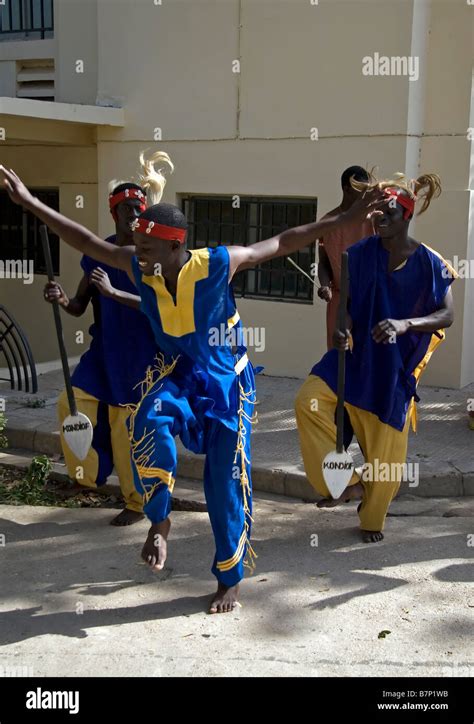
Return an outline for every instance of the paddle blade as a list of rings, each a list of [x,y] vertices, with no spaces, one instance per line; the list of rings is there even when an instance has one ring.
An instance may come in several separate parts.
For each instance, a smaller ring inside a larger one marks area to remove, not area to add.
[[[328,489],[333,499],[338,499],[346,488],[352,476],[354,469],[354,463],[351,455],[346,451],[339,453],[336,451],[331,451],[324,459],[322,465],[323,476]]]
[[[88,417],[79,411],[76,415],[70,415],[66,417],[62,425],[62,431],[64,439],[70,449],[79,460],[83,460],[86,458],[91,446],[93,434],[92,424]]]

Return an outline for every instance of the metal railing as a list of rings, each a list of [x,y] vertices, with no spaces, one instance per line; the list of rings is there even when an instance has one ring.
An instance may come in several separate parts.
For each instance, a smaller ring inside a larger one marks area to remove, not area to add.
[[[35,39],[43,39],[46,37],[52,37],[54,27],[53,0],[4,0],[0,0],[0,40],[10,37],[16,39],[23,37]]]
[[[36,367],[32,352],[27,338],[23,330],[4,306],[0,304],[0,368],[5,358],[9,377],[0,377],[0,381],[10,382],[11,389],[35,393],[38,391]]]

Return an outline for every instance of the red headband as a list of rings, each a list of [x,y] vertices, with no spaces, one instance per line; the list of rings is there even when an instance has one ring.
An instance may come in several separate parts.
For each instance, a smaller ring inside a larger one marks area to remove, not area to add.
[[[109,194],[109,207],[111,211],[120,203],[126,200],[133,199],[137,199],[141,201],[140,210],[143,212],[146,208],[146,196],[141,189],[132,188],[128,188],[124,190],[114,194]]]
[[[414,214],[415,208],[416,197],[414,198],[404,195],[402,195],[402,190],[395,187],[384,188],[384,194],[390,198],[395,198],[398,203],[403,206],[405,210],[403,215],[404,221]]]
[[[132,230],[141,233],[150,235],[165,240],[176,240],[184,244],[186,237],[186,229],[178,228],[160,224],[144,218],[139,218],[134,221],[132,225]]]

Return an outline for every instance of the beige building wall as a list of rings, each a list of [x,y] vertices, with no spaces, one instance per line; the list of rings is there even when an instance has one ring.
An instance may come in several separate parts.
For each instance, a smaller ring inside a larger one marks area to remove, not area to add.
[[[95,105],[97,96],[98,40],[97,27],[97,0],[55,0],[54,4],[55,28],[54,38],[56,45],[55,81],[56,95],[56,101],[67,103],[74,103]],[[113,0],[108,0],[107,4],[111,7]]]
[[[471,94],[472,90],[474,7],[465,4],[434,0],[431,4],[430,41],[426,72],[426,97],[423,137],[420,146],[420,170],[437,171],[441,176],[443,192],[440,198],[433,203],[428,212],[416,222],[416,236],[434,247],[448,259],[474,259],[471,212],[473,186],[471,176],[472,143],[468,138],[468,128],[474,125],[471,121]],[[453,386],[464,386],[474,380],[473,316],[474,312],[473,279],[459,279],[453,284],[456,318],[455,324],[448,332],[448,340],[438,351],[424,378],[427,383],[435,384],[447,377]]]
[[[98,68],[98,99],[116,99],[117,104],[126,106],[126,127],[115,136],[115,140],[136,140],[153,144],[157,127],[161,129],[162,139],[209,139],[232,138],[236,136],[238,86],[238,76],[232,72],[232,61],[238,57],[238,0],[175,0],[158,5],[146,0],[114,0],[112,13],[109,0],[99,0],[98,7],[99,63]]]
[[[2,149],[2,164],[14,168],[27,185],[33,188],[59,188],[60,212],[93,229],[97,227],[97,181],[96,172],[97,164],[95,147],[66,148],[42,146],[9,146]],[[43,300],[43,287],[47,280],[46,275],[35,275],[33,284],[24,284],[21,280],[4,279],[0,280],[0,302],[6,305],[27,334],[36,363],[59,359],[59,354],[51,306]],[[65,314],[62,315],[64,334],[68,354],[72,357],[83,354],[89,344],[88,328],[92,322],[92,315],[88,312],[82,317],[77,319]],[[69,296],[73,296],[82,273],[79,264],[80,254],[66,245],[61,243],[60,254],[60,276],[58,280]],[[84,196],[84,209],[76,208],[76,195]],[[84,344],[76,344],[76,331],[84,331]]]
[[[183,193],[317,197],[320,216],[339,202],[339,174],[350,164],[377,165],[381,176],[403,169],[416,176],[421,171],[437,171],[441,174],[445,193],[413,227],[418,237],[448,258],[467,255],[469,150],[466,135],[469,116],[472,13],[469,7],[449,1],[399,0],[338,0],[313,5],[306,0],[227,0],[202,0],[192,3],[182,0],[160,6],[118,0],[116,14],[111,19],[106,2],[98,2],[99,36],[108,28],[110,43],[102,42],[99,49],[99,95],[125,97],[127,124],[125,130],[98,132],[99,186],[103,189],[110,177],[134,173],[139,151],[146,147],[168,150],[177,167],[168,184],[165,199],[176,202]],[[253,354],[254,362],[264,364],[268,374],[303,376],[325,350],[325,305],[316,298],[312,306],[263,300],[238,300],[244,324],[266,328],[266,352]],[[454,286],[458,317],[446,343],[433,360],[424,380],[432,384],[458,386],[474,379],[474,364],[470,357],[464,319],[465,281]],[[405,77],[367,77],[362,74],[363,57],[377,52],[390,56],[420,56],[420,79],[413,83]],[[439,65],[444,63],[442,77],[449,88],[448,105],[438,88]],[[109,232],[110,222],[105,209],[99,211],[101,233]],[[112,40],[126,26],[128,30],[120,46]],[[313,128],[318,128],[319,141],[309,140]],[[140,69],[140,84],[136,76],[135,55]],[[240,59],[240,73],[234,73],[236,60]],[[452,83],[452,77],[462,77],[462,84]],[[140,43],[134,29],[140,24]],[[163,140],[154,141],[157,128]]]
[[[318,216],[335,206],[340,200],[339,174],[350,164],[377,165],[380,177],[402,169],[414,175],[421,171],[439,171],[445,193],[413,227],[413,234],[448,258],[473,256],[470,165],[471,145],[467,140],[472,82],[472,28],[474,8],[456,0],[325,0],[314,6],[309,0],[174,0],[160,4],[145,0],[62,0],[56,3],[57,85],[58,101],[124,106],[127,120],[124,129],[98,128],[96,149],[34,149],[41,159],[68,158],[66,178],[49,160],[44,166],[52,185],[61,185],[61,208],[79,218],[67,193],[84,183],[96,200],[79,217],[94,228],[98,212],[98,229],[103,237],[114,230],[105,200],[110,178],[126,178],[137,172],[138,151],[146,148],[168,150],[177,168],[165,192],[165,200],[177,202],[184,193],[318,198]],[[264,364],[268,374],[303,377],[325,349],[325,305],[316,297],[313,305],[247,299],[237,300],[245,326],[265,327],[266,351],[251,354],[255,364]],[[435,356],[424,380],[430,383],[457,387],[474,380],[474,349],[469,325],[474,309],[472,285],[463,281],[455,283],[456,324],[448,333],[448,341]],[[405,77],[367,77],[362,74],[363,57],[377,52],[389,56],[420,56],[420,79],[413,83]],[[26,179],[34,185],[38,166],[29,164],[25,149],[8,149],[18,169],[25,169]],[[74,280],[78,280],[77,254],[63,249],[63,256],[74,264]],[[47,342],[44,358],[55,355],[54,340]],[[84,60],[85,74],[76,74],[75,61]],[[310,140],[315,128],[320,140]]]

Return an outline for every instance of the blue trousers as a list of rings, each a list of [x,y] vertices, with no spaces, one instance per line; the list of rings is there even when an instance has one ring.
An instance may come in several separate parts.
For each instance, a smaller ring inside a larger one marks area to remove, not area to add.
[[[159,523],[168,517],[171,509],[171,498],[177,470],[177,452],[175,438],[179,437],[187,449],[206,456],[204,476],[204,490],[216,548],[212,572],[221,583],[230,587],[236,584],[244,577],[244,566],[253,567],[254,554],[250,544],[252,502],[250,438],[255,394],[255,381],[251,362],[235,378],[237,406],[235,417],[238,429],[234,431],[217,419],[204,415],[200,410],[202,398],[185,387],[182,379],[174,377],[172,372],[167,376],[154,375],[150,369],[142,386],[143,397],[138,405],[133,408],[128,422],[135,487],[144,499],[144,512],[152,523]]]

